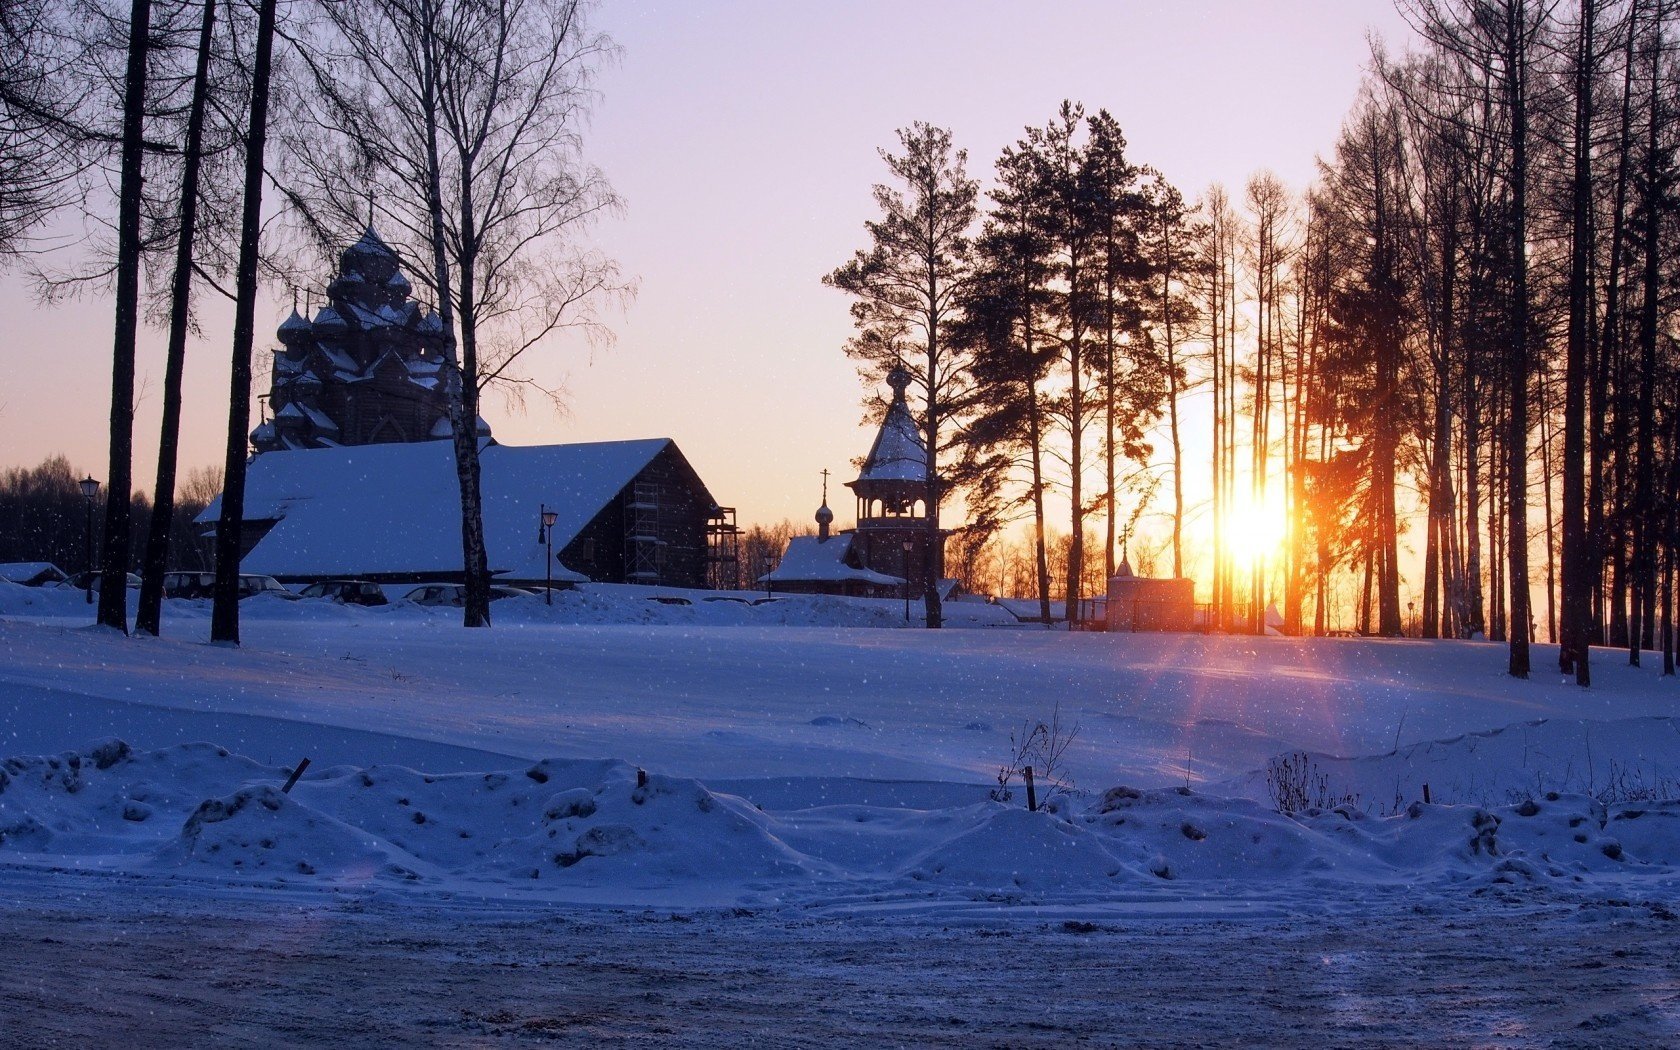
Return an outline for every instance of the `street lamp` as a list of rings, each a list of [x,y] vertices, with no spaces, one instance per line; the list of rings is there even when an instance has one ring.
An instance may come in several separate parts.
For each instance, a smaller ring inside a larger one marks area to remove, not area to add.
[[[546,546],[545,569],[545,604],[552,606],[552,567],[553,563],[552,540],[552,529],[557,520],[557,512],[549,509],[544,504],[540,506],[540,521],[539,538]]]
[[[912,543],[908,540],[904,540],[901,545],[903,552],[904,592],[905,609],[904,617],[907,624],[910,619],[909,603],[910,595],[910,577],[909,566]]]
[[[86,508],[85,524],[86,602],[91,605],[93,601],[93,508],[100,486],[100,482],[92,478],[90,474],[78,483]]]

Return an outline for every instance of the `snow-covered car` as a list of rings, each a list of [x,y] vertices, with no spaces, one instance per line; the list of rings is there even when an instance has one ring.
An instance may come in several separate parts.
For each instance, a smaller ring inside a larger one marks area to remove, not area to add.
[[[241,574],[238,578],[238,592],[240,600],[259,595],[265,595],[285,600],[299,600],[303,596],[290,590],[271,576],[252,574]]]
[[[402,600],[423,606],[434,606],[463,607],[465,602],[465,586],[461,584],[434,584],[416,587],[403,596]],[[533,597],[532,592],[504,585],[494,585],[489,588],[491,601],[514,597]]]
[[[86,590],[90,588],[95,592],[100,591],[101,581],[101,574],[97,572],[80,572],[66,579],[60,586],[80,590]],[[131,589],[137,589],[141,587],[142,582],[140,577],[133,573],[127,573],[127,586]]]
[[[167,573],[163,577],[164,597],[169,598],[198,599],[209,599],[213,597],[215,574],[211,572],[176,571]],[[273,577],[259,574],[240,574],[237,578],[238,599],[243,600],[262,593],[285,600],[295,600],[302,597],[291,591]]]
[[[305,598],[326,598],[338,603],[368,606],[382,606],[388,604],[388,600],[379,584],[361,580],[329,580],[312,584],[302,590],[301,596]]]

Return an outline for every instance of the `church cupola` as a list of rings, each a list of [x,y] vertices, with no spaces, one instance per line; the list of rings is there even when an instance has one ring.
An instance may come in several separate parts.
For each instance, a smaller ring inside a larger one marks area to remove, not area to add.
[[[827,504],[827,484],[828,472],[825,468],[822,472],[823,478],[823,487],[822,502],[814,517],[818,527],[818,542],[826,542],[830,535],[830,528],[834,519],[834,514]]]
[[[308,339],[311,333],[311,324],[301,316],[295,306],[290,315],[278,328],[276,334],[279,341],[290,350]]]

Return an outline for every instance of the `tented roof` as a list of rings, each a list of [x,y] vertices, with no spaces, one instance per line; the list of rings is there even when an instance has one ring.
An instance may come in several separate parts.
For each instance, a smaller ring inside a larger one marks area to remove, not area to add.
[[[927,479],[927,453],[919,430],[909,410],[900,390],[889,408],[856,482],[851,483],[884,481],[925,483]]]

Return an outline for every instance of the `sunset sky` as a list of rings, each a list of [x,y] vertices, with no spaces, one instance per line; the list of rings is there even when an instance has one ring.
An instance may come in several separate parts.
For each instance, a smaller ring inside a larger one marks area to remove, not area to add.
[[[1315,155],[1329,149],[1369,58],[1368,33],[1403,42],[1407,28],[1389,0],[1300,0],[1274,3],[1116,0],[1101,3],[903,2],[802,3],[722,0],[710,3],[603,3],[596,20],[622,47],[622,61],[605,71],[587,151],[627,201],[627,214],[598,228],[594,239],[640,282],[639,297],[612,322],[615,346],[548,346],[537,373],[571,392],[567,415],[533,402],[520,414],[493,400],[485,412],[500,441],[519,444],[663,436],[675,438],[720,502],[738,506],[742,522],[807,519],[817,504],[822,468],[846,481],[871,436],[858,424],[864,392],[841,348],[850,331],[846,297],[821,285],[821,277],[863,245],[872,185],[885,173],[876,151],[894,142],[894,129],[919,119],[949,127],[985,186],[993,158],[1029,124],[1045,123],[1063,97],[1110,110],[1127,133],[1132,161],[1156,166],[1192,199],[1217,180],[1238,191],[1251,172],[1269,167],[1297,190],[1312,178]],[[37,307],[19,277],[0,277],[0,340],[8,363],[0,382],[0,465],[30,465],[58,451],[103,478],[112,310],[106,294],[55,308]],[[225,424],[228,317],[217,310],[190,351],[182,469],[218,462]],[[149,330],[142,348],[136,479],[149,486],[157,437],[163,339]],[[277,296],[259,309],[260,359],[290,303]],[[852,509],[844,497],[832,500],[844,525]]]

